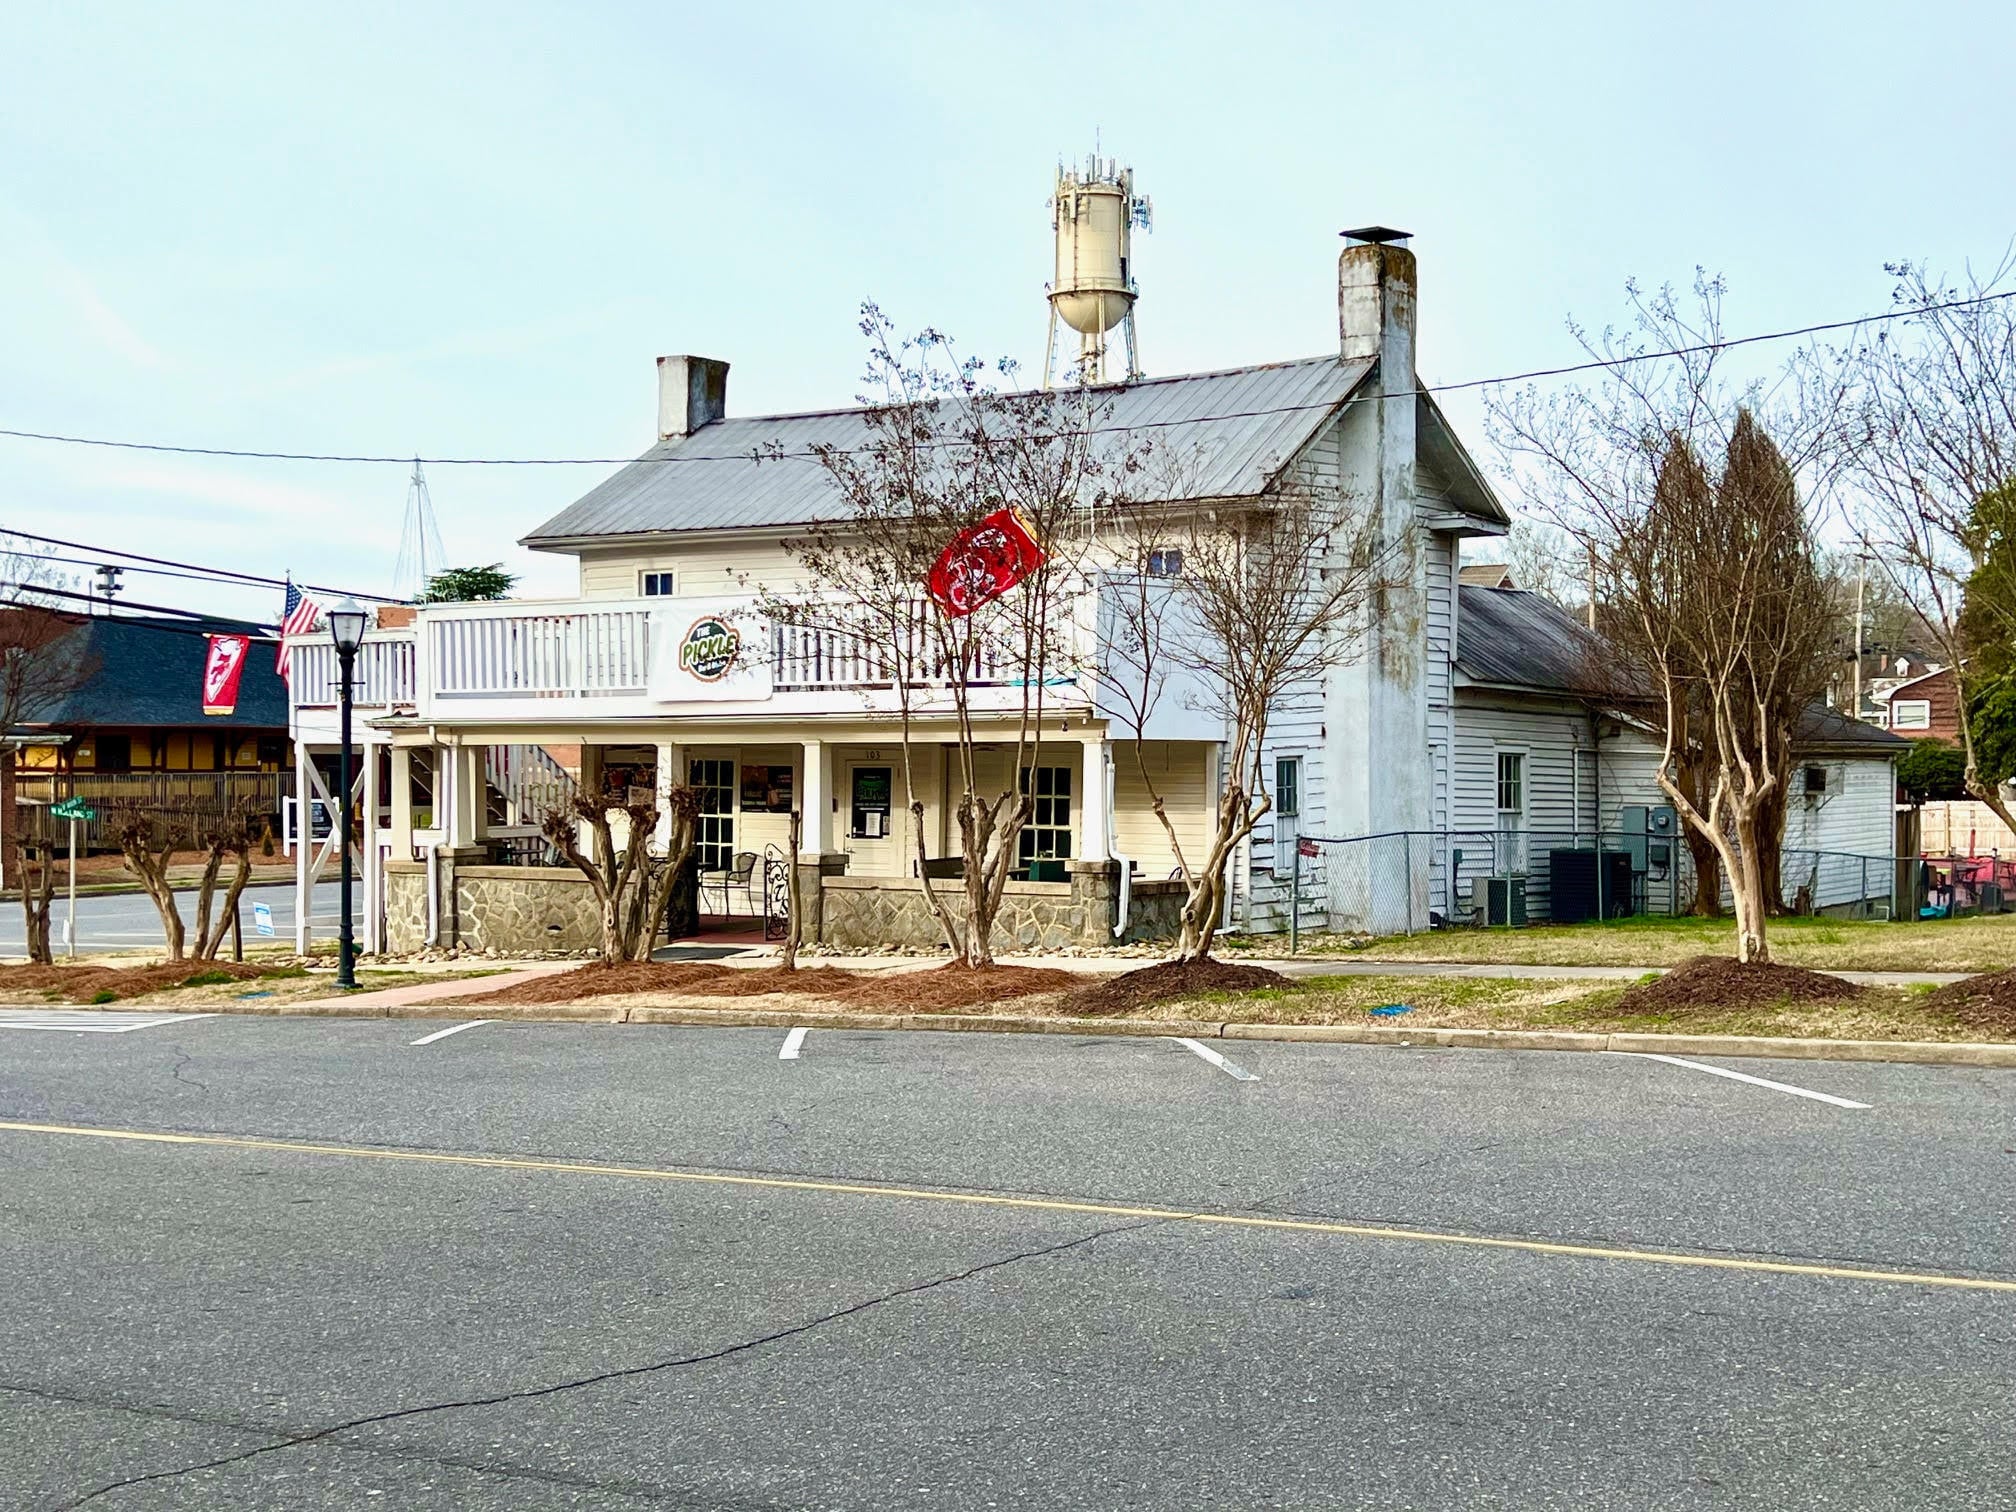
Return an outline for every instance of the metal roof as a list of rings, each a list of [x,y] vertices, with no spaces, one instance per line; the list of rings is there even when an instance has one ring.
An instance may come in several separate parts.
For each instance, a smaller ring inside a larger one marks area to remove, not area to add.
[[[1622,702],[1632,702],[1631,674],[1619,668],[1615,651],[1565,610],[1534,592],[1460,584],[1459,590],[1457,667],[1476,683]],[[1909,743],[1882,729],[1815,702],[1804,710],[1793,738],[1795,751],[1807,755],[1841,751],[1884,756],[1898,754]],[[1635,693],[1640,700],[1653,696],[1643,685]]]
[[[653,447],[523,538],[521,545],[549,548],[588,538],[798,525],[837,518],[844,510],[823,464],[803,454],[818,446],[859,447],[871,439],[860,408],[792,415],[726,418]],[[1099,397],[1111,410],[1102,422],[1115,455],[1146,440],[1195,464],[1186,491],[1197,499],[1257,496],[1365,379],[1374,362],[1327,357],[1129,383],[1106,388]],[[782,460],[754,460],[760,449],[787,453]]]
[[[1594,694],[1614,690],[1615,678],[1605,676],[1605,668],[1615,660],[1603,642],[1567,612],[1534,592],[1459,584],[1457,667],[1475,682],[1578,694]]]

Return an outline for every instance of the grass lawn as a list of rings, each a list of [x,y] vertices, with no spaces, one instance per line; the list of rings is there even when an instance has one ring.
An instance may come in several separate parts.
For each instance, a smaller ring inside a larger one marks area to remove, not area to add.
[[[1679,1013],[1620,1013],[1616,1005],[1629,984],[1576,980],[1335,976],[1303,979],[1286,988],[1244,993],[1218,993],[1153,1007],[1151,1016],[1213,1022],[1328,1024],[1352,1023],[1401,1029],[1468,1028],[1710,1034],[1977,1042],[1995,1037],[1958,1025],[1922,1006],[1927,988],[1871,989],[1855,1000],[1837,1003],[1789,1003],[1739,1010],[1696,1010]],[[1369,1009],[1397,1003],[1409,1006],[1407,1014],[1376,1017]]]
[[[1736,933],[1731,920],[1641,919],[1518,929],[1454,929],[1361,942],[1344,936],[1303,935],[1302,952],[1308,955],[1347,955],[1354,958],[1543,965],[1614,965],[1671,966],[1699,954],[1734,955]],[[1768,938],[1775,961],[1818,969],[1980,972],[2000,970],[2016,963],[2016,915],[1898,923],[1793,917],[1770,921]],[[1244,940],[1245,951],[1273,956],[1285,953],[1285,941]]]

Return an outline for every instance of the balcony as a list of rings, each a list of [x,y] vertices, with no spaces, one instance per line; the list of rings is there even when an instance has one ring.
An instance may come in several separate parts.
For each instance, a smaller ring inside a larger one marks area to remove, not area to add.
[[[940,612],[924,600],[910,606],[897,633],[767,622],[747,597],[534,602],[420,606],[410,627],[372,632],[359,653],[355,702],[364,711],[406,709],[424,721],[481,722],[894,713],[900,707],[895,683],[906,666],[913,671],[912,709],[950,709],[948,667],[919,667],[929,641],[926,617]],[[297,729],[326,727],[337,698],[336,660],[325,631],[293,639],[293,703]],[[974,710],[1019,711],[1025,696],[1018,660],[1007,648],[981,647],[968,681]],[[1083,707],[1089,696],[1065,668],[1043,695],[1048,708]],[[1089,646],[1089,611],[1072,644]]]

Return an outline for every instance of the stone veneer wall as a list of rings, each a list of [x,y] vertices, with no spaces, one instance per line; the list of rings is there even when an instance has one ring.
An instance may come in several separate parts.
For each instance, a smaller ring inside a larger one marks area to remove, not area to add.
[[[1106,862],[1073,862],[1066,883],[1009,882],[996,920],[995,949],[1029,951],[1112,945],[1118,886],[1117,868]],[[932,948],[942,945],[943,935],[924,900],[920,883],[912,879],[830,876],[824,878],[821,942],[841,948]],[[1178,883],[1171,904],[1168,883],[1135,884],[1126,941],[1172,938],[1184,896]],[[949,894],[959,888],[955,878],[938,884]]]
[[[442,945],[459,944],[465,949],[522,952],[551,950],[592,951],[601,947],[600,909],[586,879],[574,869],[468,865],[442,866],[442,877],[453,877],[452,907],[443,907]],[[419,950],[426,946],[426,869],[423,863],[387,863],[387,944],[394,952]]]
[[[1137,878],[1131,884],[1128,924],[1120,943],[1161,942],[1175,940],[1180,933],[1182,908],[1187,900],[1187,887],[1181,880],[1144,881]]]

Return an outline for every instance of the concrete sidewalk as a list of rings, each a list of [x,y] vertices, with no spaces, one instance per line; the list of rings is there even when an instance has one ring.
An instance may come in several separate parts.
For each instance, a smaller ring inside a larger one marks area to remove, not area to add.
[[[522,969],[438,983],[421,982],[395,988],[345,993],[335,996],[285,1003],[279,1011],[298,1013],[351,1010],[366,1016],[423,1003],[431,1003],[495,991],[558,972],[575,969],[584,963],[576,961],[527,963]]]

